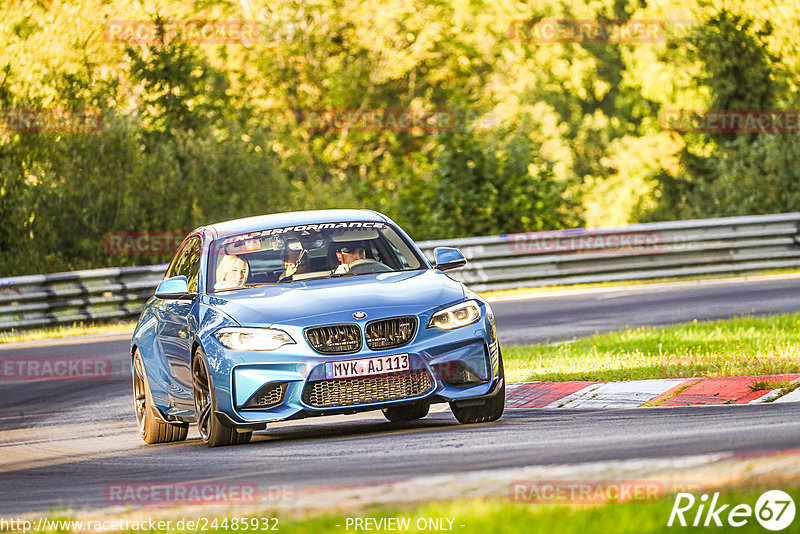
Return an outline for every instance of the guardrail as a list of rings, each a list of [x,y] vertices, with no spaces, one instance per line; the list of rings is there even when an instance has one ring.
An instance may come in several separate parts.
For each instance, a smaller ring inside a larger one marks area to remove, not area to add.
[[[8,278],[0,278],[0,330],[21,329],[79,322],[100,322],[136,318],[146,300],[151,297],[156,286],[163,276],[169,264],[141,267],[111,268],[42,275],[37,275]]]
[[[582,229],[445,240],[418,243],[430,258],[435,246],[448,246],[460,248],[469,261],[466,267],[452,272],[452,276],[478,291],[630,280],[752,272],[800,266],[800,213],[641,224],[601,229]]]
[[[460,247],[469,261],[466,267],[447,273],[478,291],[613,281],[742,273],[800,266],[800,213],[642,224],[602,229],[579,229],[419,242],[420,247],[431,260],[435,246]],[[135,318],[165,272],[167,264],[142,267],[113,268],[44,275],[0,278],[0,330],[19,329],[78,322],[96,322]]]

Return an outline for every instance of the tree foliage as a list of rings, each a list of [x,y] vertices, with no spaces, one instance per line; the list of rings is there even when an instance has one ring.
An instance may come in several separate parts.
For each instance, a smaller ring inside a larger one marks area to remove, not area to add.
[[[199,225],[243,216],[297,209],[365,207],[388,213],[417,240],[616,224],[641,221],[799,210],[800,146],[797,134],[748,134],[678,133],[661,128],[658,115],[668,109],[799,109],[800,46],[796,40],[800,6],[755,0],[732,3],[712,0],[583,0],[525,4],[508,0],[390,0],[377,4],[360,0],[199,0],[179,3],[162,0],[10,0],[0,5],[0,109],[100,109],[102,129],[88,132],[20,131],[0,125],[0,276],[165,261],[168,256],[113,256],[104,251],[104,236],[110,232],[186,232]],[[660,42],[539,42],[512,34],[519,21],[532,25],[542,20],[659,21],[666,35]],[[454,120],[451,128],[312,129],[305,120],[315,110],[404,110],[446,111]],[[171,38],[166,29],[172,21],[257,22],[257,42],[202,44]],[[158,29],[152,42],[114,42],[108,29],[113,21],[142,21]]]

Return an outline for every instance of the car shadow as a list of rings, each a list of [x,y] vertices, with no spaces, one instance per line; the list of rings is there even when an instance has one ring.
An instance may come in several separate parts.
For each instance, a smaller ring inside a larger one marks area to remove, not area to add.
[[[368,420],[326,422],[316,418],[305,419],[302,423],[280,428],[270,428],[254,433],[251,443],[312,441],[321,440],[360,438],[373,436],[380,437],[395,433],[423,432],[441,430],[451,427],[455,428],[463,426],[447,413],[433,414],[423,419],[411,421],[394,423],[376,418]]]

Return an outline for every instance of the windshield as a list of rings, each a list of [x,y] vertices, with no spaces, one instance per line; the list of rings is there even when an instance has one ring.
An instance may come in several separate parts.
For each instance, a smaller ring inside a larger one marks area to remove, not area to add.
[[[209,268],[209,286],[213,292],[226,291],[258,286],[296,282],[315,279],[398,271],[417,270],[425,267],[424,263],[399,234],[387,223],[352,221],[348,222],[313,224],[268,229],[219,239],[212,244]]]

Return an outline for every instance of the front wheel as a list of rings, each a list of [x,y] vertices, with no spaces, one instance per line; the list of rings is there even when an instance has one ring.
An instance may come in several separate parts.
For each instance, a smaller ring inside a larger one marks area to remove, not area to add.
[[[134,353],[133,366],[133,393],[134,405],[139,431],[142,438],[148,444],[182,441],[186,439],[188,432],[188,424],[172,424],[159,421],[155,416],[155,409],[141,354],[137,348]]]
[[[252,436],[252,432],[239,432],[235,429],[224,425],[216,415],[216,403],[206,362],[202,350],[198,349],[194,357],[192,367],[192,382],[193,396],[199,433],[204,443],[210,447],[214,447],[241,444],[249,442]]]
[[[501,355],[498,355],[499,379],[503,380],[503,384],[495,396],[487,400],[481,405],[459,407],[454,403],[450,403],[451,410],[458,421],[463,424],[477,423],[494,421],[500,418],[504,410],[505,398],[505,385],[503,364]]]

